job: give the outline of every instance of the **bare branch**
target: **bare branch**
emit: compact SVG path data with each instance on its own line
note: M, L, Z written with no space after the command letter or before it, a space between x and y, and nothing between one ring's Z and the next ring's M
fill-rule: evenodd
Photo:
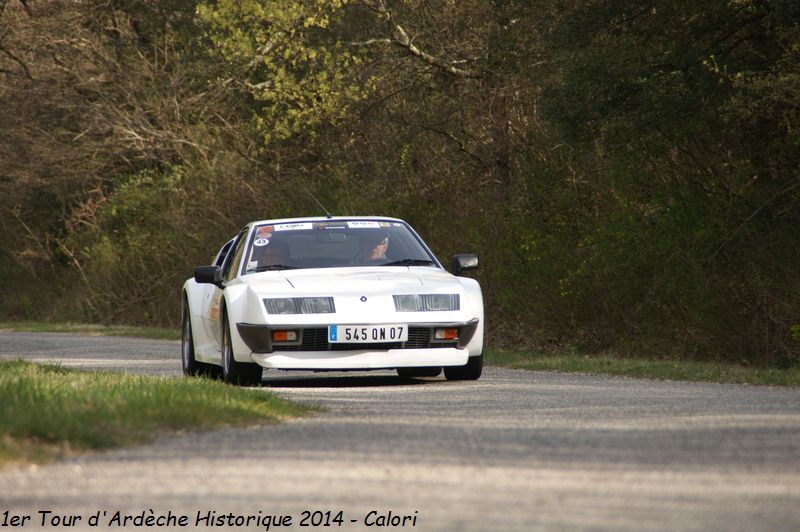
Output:
M21 67L25 74L25 77L30 80L34 80L27 65L19 58L14 54L1 45L0 46L0 52L2 52Z
M44 259L52 265L52 254L48 248L24 220L19 211L19 207L14 207L10 212L27 233L29 239L35 244L39 251L38 257Z
M453 62L449 62L443 59L430 54L422 50L413 43L413 39L403 27L395 21L392 14L386 6L384 0L363 0L363 4L383 18L389 27L391 34L391 42L396 45L404 49L413 56L453 76L463 78L476 78L481 77L479 72L456 67Z
M465 154L478 163L481 167L488 167L491 165L485 161L478 155L467 149L466 143L450 132L424 123L411 121L403 116L392 115L391 118L400 123L425 130L442 136L455 143L458 147L459 151Z
M352 46L369 46L375 44L392 44L394 41L388 38L376 38L374 39L370 39L366 41L354 42L346 42L345 44Z

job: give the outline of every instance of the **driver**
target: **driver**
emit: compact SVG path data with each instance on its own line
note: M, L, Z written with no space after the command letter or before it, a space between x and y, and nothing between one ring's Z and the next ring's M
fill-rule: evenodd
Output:
M360 242L360 251L359 258L361 262L370 263L376 263L387 261L386 255L389 245L389 236L388 232L382 231L376 231L362 236Z

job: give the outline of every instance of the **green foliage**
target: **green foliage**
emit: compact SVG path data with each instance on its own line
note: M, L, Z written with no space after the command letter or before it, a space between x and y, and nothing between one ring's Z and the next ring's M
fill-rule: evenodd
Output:
M145 171L115 179L115 184L92 214L91 223L84 223L65 240L65 247L74 250L89 297L85 300L89 320L117 321L121 319L142 323L147 323L167 318L161 293L170 291L170 286L181 280L175 276L174 265L183 263L185 254L198 245L200 235L177 226L183 221L180 213L187 197L183 192L184 178L179 167L168 167L161 171Z
M797 103L789 103L797 90L797 7L791 2L766 3L717 1L699 6L690 2L655 2L645 7L613 1L577 6L565 12L549 38L560 71L545 91L547 118L574 142L600 145L597 162L609 168L599 173L611 180L591 183L610 191L598 205L601 214L590 223L598 262L580 271L591 272L582 292L602 285L609 310L595 315L617 343L628 335L646 343L690 349L700 355L795 365L800 359L788 331L798 294L793 281L800 244L789 227L797 223ZM603 275L614 270L618 283ZM616 205L628 212L620 219Z
M359 55L339 40L331 27L341 20L343 8L347 2L343 0L306 0L295 2L268 0L233 1L224 0L213 3L201 3L198 7L198 14L211 39L228 64L230 80L243 86L259 104L257 124L267 144L273 139L282 140L300 133L307 133L322 121L337 120L345 115L348 102L365 94L363 80L354 79L350 71L358 67L361 62Z
M120 1L111 15L96 3L63 5L35 19L9 8L5 46L30 62L36 74L28 79L22 66L1 54L3 78L18 92L0 92L0 113L11 126L0 133L0 166L10 179L0 179L0 231L6 238L0 266L11 282L0 288L9 315L177 325L179 285L249 219L322 214L309 191L334 214L388 214L411 221L445 263L454 252L479 252L491 344L658 353L786 367L800 363L798 265L800 261L800 145L797 102L800 95L800 11L793 0L688 2L470 0L445 4L399 0L212 1L183 3ZM88 60L83 49L63 48L65 69L40 60L58 32L79 32L70 42L93 42ZM65 27L58 21L72 17L84 23Z

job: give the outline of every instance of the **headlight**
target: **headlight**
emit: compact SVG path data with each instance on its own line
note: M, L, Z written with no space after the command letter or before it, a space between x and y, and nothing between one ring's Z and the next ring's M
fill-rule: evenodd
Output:
M272 299L264 299L268 313L273 314L298 314L294 300L289 298L274 298Z
M393 295L396 311L401 312L440 311L452 311L460 309L460 298L458 294L419 294L415 295Z
M271 298L263 299L268 313L273 314L311 314L334 313L335 309L332 297L309 297L305 298Z
M299 307L301 314L310 314L331 313L335 312L333 298L329 297L316 297L314 298L297 298L295 300Z

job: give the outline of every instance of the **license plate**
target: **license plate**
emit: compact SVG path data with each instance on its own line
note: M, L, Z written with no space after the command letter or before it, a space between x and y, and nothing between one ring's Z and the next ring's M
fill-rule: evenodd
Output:
M408 340L408 328L406 324L386 324L384 325L329 325L328 332L328 341L331 343L373 343L396 342L404 342Z

